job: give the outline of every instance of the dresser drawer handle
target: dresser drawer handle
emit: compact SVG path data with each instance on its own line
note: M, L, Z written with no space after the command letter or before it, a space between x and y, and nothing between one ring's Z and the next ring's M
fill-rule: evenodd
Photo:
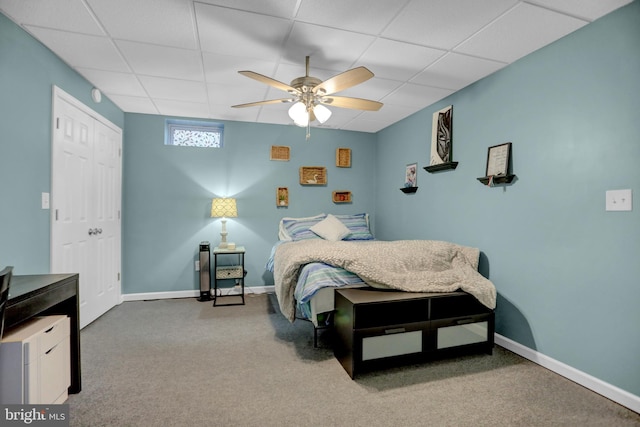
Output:
M50 328L44 331L44 333L49 333L54 330L56 326L55 325Z
M385 331L385 334L394 334L406 332L406 329L404 328L394 328L390 329L386 329Z
M45 355L49 355L58 345L57 343L56 345L52 347L52 348L45 352Z

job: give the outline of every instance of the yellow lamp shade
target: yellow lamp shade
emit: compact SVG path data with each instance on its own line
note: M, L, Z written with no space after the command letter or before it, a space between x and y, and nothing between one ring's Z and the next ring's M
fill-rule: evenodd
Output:
M220 217L233 218L238 216L237 211L236 198L214 198L212 201L211 213L211 217Z

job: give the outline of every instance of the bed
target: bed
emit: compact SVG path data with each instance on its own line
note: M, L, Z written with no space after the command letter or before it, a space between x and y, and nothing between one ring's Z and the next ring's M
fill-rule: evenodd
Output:
M382 241L374 239L369 226L369 218L366 213L353 215L323 214L302 218L283 218L279 225L279 241L273 246L266 268L274 274L275 291L281 311L292 323L297 317L311 321L314 326L314 345L317 337L317 329L328 326L334 307L334 289L344 287L370 287L399 290L410 292L451 292L462 290L471 294L491 310L495 307L496 295L495 286L478 272L479 250L449 242L430 240L412 240Z

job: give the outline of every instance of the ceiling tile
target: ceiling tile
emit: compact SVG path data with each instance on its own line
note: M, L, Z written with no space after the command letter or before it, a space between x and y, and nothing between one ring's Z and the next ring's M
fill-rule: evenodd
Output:
M417 111L415 108L404 105L392 104L385 104L380 111L384 111L384 118L378 119L377 120L383 123L386 123L385 127L396 122L405 118L413 114ZM366 120L374 120L373 113L366 113Z
M454 90L458 90L506 66L506 63L495 61L453 53L448 53L438 61L416 76L410 81L414 83Z
M202 82L198 82L147 76L140 76L139 78L143 86L151 98L156 99L187 101L197 103L207 103L206 85Z
M264 14L271 16L281 17L289 19L294 17L299 0L278 0L274 1L256 0L198 0L198 2L230 8Z
M157 100L153 100L161 115L198 118L207 118L209 115L209 109L207 104L201 103L195 103L182 101L168 100Z
M112 38L190 49L197 49L195 26L191 10L191 2L183 0L86 0L99 17L102 24Z
M383 32L383 37L449 50L486 25L487 21L494 19L519 2L515 0L432 0L428 1L418 0L413 0Z
M122 58L110 39L103 37L66 32L35 27L27 27L34 36L42 40L45 45L54 52L72 67L81 67L124 72L130 71L129 68Z
M530 3L537 4L552 10L564 13L580 18L592 21L620 7L632 2L634 0L529 0Z
M405 43L380 38L375 41L358 61L358 65L366 66L378 77L402 81L407 80L414 76L417 70L422 70L446 53L446 51Z
M304 58L310 55L313 67L324 69L344 71L354 66L359 58L374 41L374 37L357 33L334 29L327 27L296 22L290 35L283 49L283 61L292 64L304 63Z
M375 77L361 84L348 89L339 93L339 95L344 96L369 99L379 101L389 94L393 92L403 85L404 83L399 81L384 79Z
M229 120L247 122L256 122L258 119L259 108L251 109L232 109L225 105L209 104L209 111L210 117L219 120Z
M204 79L203 67L200 53L193 50L187 50L171 47L160 46L126 41L116 41L117 45L134 72L138 74L145 75L174 78L186 80L196 80L200 81Z
M367 34L378 35L389 23L390 17L394 17L405 4L407 0L385 1L357 0L325 0L321 1L302 1L296 18L300 21L310 23Z
M56 29L92 35L105 35L89 10L85 7L83 2L78 1L60 0L36 1L14 0L0 0L0 9L9 16L16 22L33 26L44 27L52 29Z
M147 96L147 94L137 78L133 74L98 70L82 68L76 68L86 79L99 88L105 94L115 94L139 97Z
M289 20L263 15L196 3L195 6L200 43L203 51L228 55L243 56L266 60L273 60L280 56L280 49L291 27Z
M257 97L256 95L255 88L248 87L244 85L233 86L220 84L207 84L208 95L211 102L220 105L227 105L229 108L234 105L249 103L264 100L264 95ZM259 88L260 92L265 90L267 88ZM255 108L253 107L245 107L248 108Z
M512 62L570 33L587 24L586 21L553 12L546 9L528 4L522 3L505 14L456 48L457 52L483 57L499 61Z
M442 89L408 83L404 85L394 92L382 99L382 102L386 104L414 107L419 109L424 108L453 93L453 90Z
M126 112L130 112L148 114L159 114L158 110L153 103L148 97L138 97L122 95L108 95L108 98L112 100L119 108Z
M374 121L360 118L357 118L340 127L345 130L371 133L375 133L387 126L382 123L378 121Z
M250 83L250 79L238 73L238 71L245 70L249 70L271 77L276 69L276 62L263 60L247 57L241 57L208 53L203 53L205 76L207 82L222 84L243 85ZM261 84L256 81L256 86Z

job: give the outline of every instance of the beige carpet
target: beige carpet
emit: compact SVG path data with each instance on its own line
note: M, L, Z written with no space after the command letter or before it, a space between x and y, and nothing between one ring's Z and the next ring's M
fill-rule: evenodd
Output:
M291 324L279 313L274 295L248 295L246 306L212 307L211 303L190 299L126 302L107 313L82 331L82 393L69 397L71 426L386 426L640 426L640 415L499 347L492 356L482 354L368 373L351 380L331 352L330 334L320 335L320 349L313 348L312 324L298 320Z

